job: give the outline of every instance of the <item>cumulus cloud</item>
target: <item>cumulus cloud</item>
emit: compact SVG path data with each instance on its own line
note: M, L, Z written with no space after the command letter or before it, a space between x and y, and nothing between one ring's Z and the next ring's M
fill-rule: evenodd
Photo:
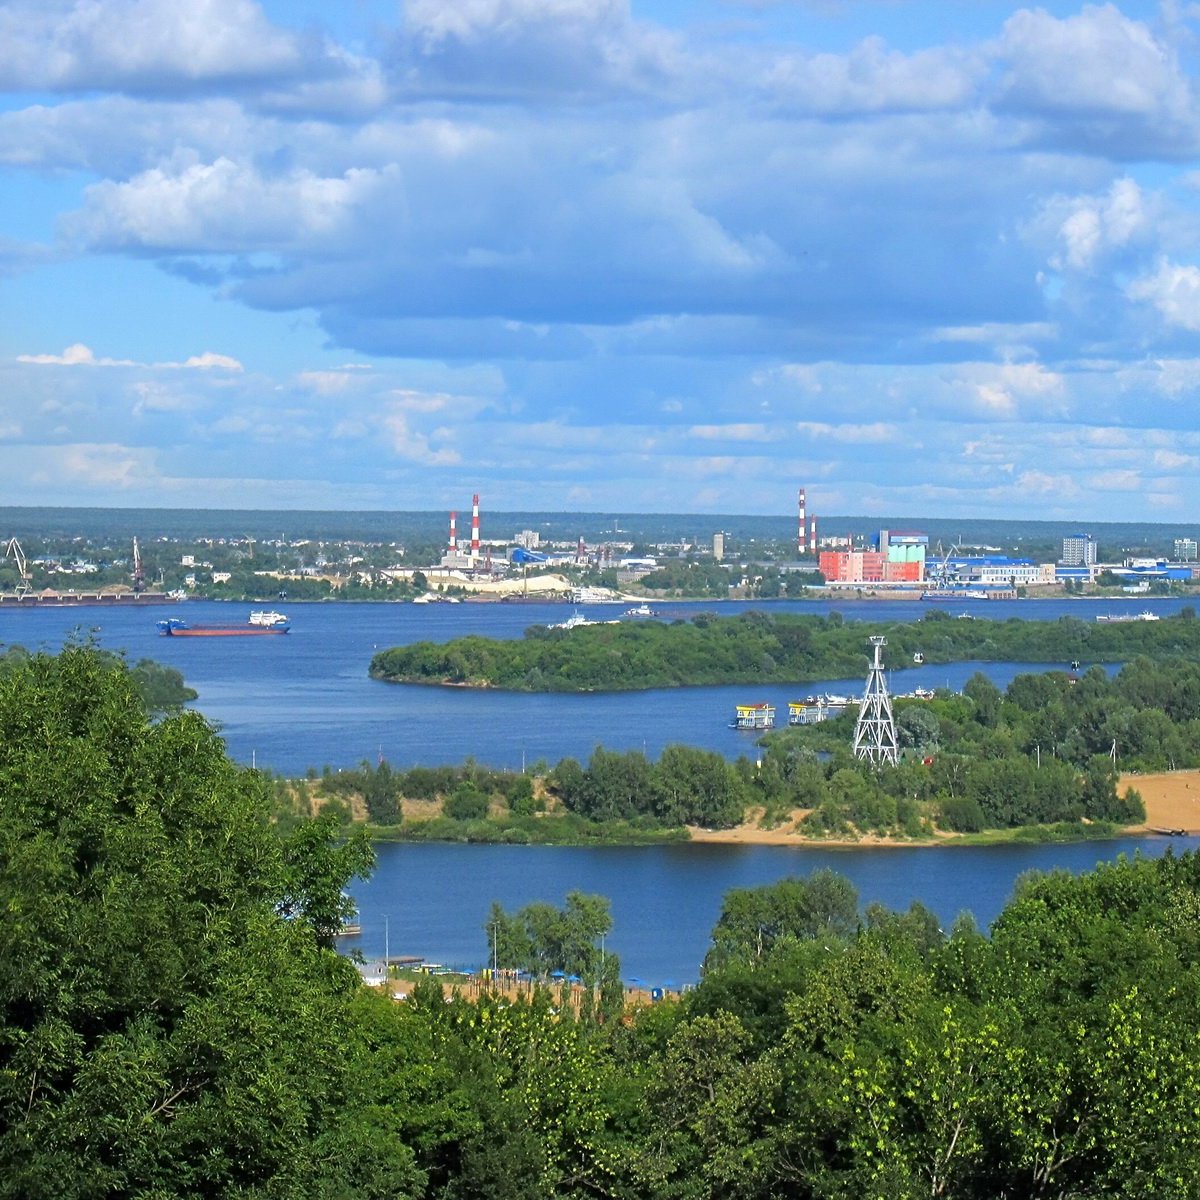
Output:
M168 93L206 85L247 83L328 70L322 50L287 30L274 26L251 0L45 0L11 0L0 9L0 43L7 49L0 61L0 85L10 88L80 90L104 88L151 93Z
M352 168L339 177L321 177L308 170L292 170L280 176L266 176L252 165L222 157L211 163L178 163L145 171L124 183L106 181L87 188L85 208L68 222L68 230L95 249L148 248L177 251L256 252L284 249L304 242L311 248L335 238L346 227L354 208L372 196L387 172Z
M1099 195L1057 196L1046 202L1030 227L1053 245L1048 261L1058 271L1090 271L1102 260L1147 237L1156 213L1157 205L1149 201L1136 181L1126 176L1114 181L1107 192Z
M784 55L769 68L763 88L789 108L824 114L870 113L950 109L971 101L987 68L983 57L947 47L906 55L888 47L880 36L867 38L845 54Z
M1160 42L1144 23L1128 18L1113 4L1085 5L1079 14L1060 19L1041 9L1021 8L1007 20L998 46L1006 66L999 93L999 104L1030 114L1080 117L1090 121L1100 117L1178 120L1192 114L1193 100L1188 83L1169 48Z
M979 368L972 372L976 377L971 383L975 406L985 415L1001 419L1012 419L1025 408L1044 415L1060 415L1067 391L1063 377L1040 364L1041 363L1010 363L992 367Z
M394 46L393 76L401 91L477 97L525 97L553 93L577 99L651 91L664 79L682 75L678 40L662 28L633 21L627 0L465 0L450 5L439 0L407 0L402 34Z
M384 416L381 423L388 440L389 449L397 458L422 465L436 467L454 466L462 462L462 455L454 445L435 447L431 436L414 429L407 413L398 409ZM440 435L444 439L447 435L443 430Z
M578 495L608 504L778 506L798 478L821 480L848 506L1008 504L1029 516L1087 499L1090 475L1123 470L1188 474L1190 403L1145 404L1146 396L1190 398L1200 387L1190 342L1200 318L1200 227L1185 173L1196 145L1195 62L1181 50L1191 12L1150 25L1131 4L1086 5L1061 18L1043 9L960 5L941 40L902 22L904 5L852 5L802 47L794 8L747 4L731 27L679 18L679 5L596 0L406 0L390 30L348 5L332 18L342 43L254 0L13 0L0 7L0 86L39 88L0 113L0 162L36 187L0 251L0 267L41 297L52 269L63 286L93 287L99 255L116 264L107 303L129 307L118 359L91 348L103 334L53 312L29 344L67 349L0 361L0 393L19 397L0 416L27 437L117 448L173 438L184 461L200 441L210 478L275 477L283 496L301 474L348 497L411 478L418 504L433 480L463 471L536 507ZM240 304L254 309L255 330L279 331L269 350L151 352L138 333L153 316L156 348L182 323L168 344L220 347L222 335L201 325L208 296L218 323ZM58 242L36 253L58 212ZM80 284L74 257L93 272Z
M1165 259L1160 260L1155 271L1132 281L1125 291L1131 299L1151 304L1157 310L1168 325L1194 332L1200 329L1200 268L1192 264L1171 263Z
M1200 357L1187 359L1161 359L1152 364L1152 385L1161 393L1172 398L1200 389Z

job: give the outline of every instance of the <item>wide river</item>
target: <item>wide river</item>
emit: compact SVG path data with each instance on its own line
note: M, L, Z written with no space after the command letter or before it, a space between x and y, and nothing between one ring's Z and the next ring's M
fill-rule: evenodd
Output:
M561 621L574 610L562 605L287 604L293 627L287 636L237 639L170 639L159 636L153 623L176 608L0 608L0 643L56 650L71 636L93 635L103 647L174 665L200 694L194 706L218 726L234 759L294 775L328 764L336 770L384 755L394 766L462 762L468 755L489 766L515 768L570 755L585 761L598 743L615 750L644 749L652 758L671 742L705 747L732 757L754 753L754 737L727 728L735 702L768 700L785 713L787 701L811 692L861 693L863 679L818 681L800 685L674 689L640 693L539 696L384 684L366 677L375 650L420 640L444 641L464 633L517 638L527 626ZM358 947L370 956L383 953L386 930L390 951L457 965L481 965L488 959L484 924L493 899L510 909L537 899L559 904L570 889L606 894L613 902L614 930L607 946L621 955L624 976L654 985L694 981L727 888L758 885L830 864L854 880L864 904L877 900L898 909L919 898L947 925L965 908L986 926L1002 908L1019 873L1029 868L1081 870L1135 848L1148 855L1198 845L1194 839L1126 839L1117 842L1062 846L848 850L712 846L570 848L382 845L375 877L354 889L363 917ZM848 620L912 622L930 607L922 602L835 601L661 606L667 616L706 610L729 614L749 608L819 614L837 610ZM1148 609L1165 617L1187 601L1139 598L1135 601L989 601L970 605L977 617L1042 619ZM981 669L1001 687L1021 671L1048 669L1046 664L964 664L908 668L892 677L893 690L960 685ZM194 623L244 621L251 606L189 600L177 612ZM621 611L613 606L581 606L585 615L607 620Z

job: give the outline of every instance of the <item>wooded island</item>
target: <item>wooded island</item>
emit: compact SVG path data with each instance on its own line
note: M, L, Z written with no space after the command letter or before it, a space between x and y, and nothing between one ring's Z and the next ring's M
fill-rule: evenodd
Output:
M484 687L533 692L625 690L748 683L790 683L865 676L868 667L867 638L880 633L888 638L888 669L899 671L913 664L916 654L927 664L972 661L1059 663L1115 663L1142 656L1158 660L1200 657L1200 623L1191 607L1158 621L1091 622L1069 617L1053 621L959 619L941 610L928 610L919 621L882 624L844 620L836 611L824 617L750 611L730 618L700 613L689 620L601 623L568 629L533 626L520 639L500 640L471 635L442 643L420 642L381 651L370 660L370 676L392 682Z

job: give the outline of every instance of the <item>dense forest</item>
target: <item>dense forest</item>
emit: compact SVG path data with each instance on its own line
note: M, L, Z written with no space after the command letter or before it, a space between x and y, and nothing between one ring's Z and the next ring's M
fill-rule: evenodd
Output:
M524 963L546 982L528 998L446 996L436 979L418 984L402 1004L362 986L354 969L328 948L347 908L343 888L372 865L369 844L336 837L333 821L304 822L281 834L269 823L269 782L229 761L212 730L192 712L150 717L129 675L84 645L26 659L0 678L0 1198L221 1197L344 1200L587 1197L644 1200L946 1196L964 1200L1061 1196L1189 1199L1200 1193L1200 863L1194 855L1118 862L1083 876L1029 875L987 934L963 917L948 931L918 904L903 912L860 907L853 886L830 871L727 894L699 984L678 1000L626 1011L602 949L609 918L602 898L572 895L564 907L480 914L480 949L489 937L501 970ZM554 974L576 971L597 1000L581 1010L565 1004Z
M442 643L420 642L379 652L370 660L370 676L394 682L439 683L541 692L646 689L676 686L805 681L866 676L868 636L882 634L888 638L887 663L894 670L912 664L916 654L929 664L957 661L1120 662L1141 655L1162 660L1200 656L1200 624L1190 606L1176 616L1150 622L1100 623L1068 618L1051 621L956 619L940 609L928 611L919 621L886 625L844 621L836 611L825 617L747 612L731 618L700 614L690 620L604 623L567 629L532 626L520 640L500 641L473 635Z

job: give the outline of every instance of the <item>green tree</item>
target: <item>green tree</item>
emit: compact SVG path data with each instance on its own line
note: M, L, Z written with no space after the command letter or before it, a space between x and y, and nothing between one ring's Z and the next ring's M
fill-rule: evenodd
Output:
M374 771L366 771L367 775L364 798L370 820L378 824L390 825L399 823L402 818L400 806L400 780L385 760L381 760Z
M721 913L712 935L712 946L705 960L705 971L736 961L759 963L779 941L845 937L857 927L857 891L848 879L826 868L820 868L807 879L788 878L774 884L752 889L732 889L725 895Z
M182 713L151 723L131 677L89 646L71 646L57 656L36 655L0 680L0 1164L0 1197L267 1195L412 1196L420 1185L411 1153L401 1144L359 1143L362 1112L349 1103L344 1048L351 1030L350 1003L359 986L354 969L322 948L350 873L366 864L366 852L338 844L332 824L281 843L268 824L269 782L230 763L216 734L196 713Z
M446 798L443 805L443 814L450 819L463 821L480 820L487 816L489 805L488 797L469 781L464 781L455 790L452 795Z

